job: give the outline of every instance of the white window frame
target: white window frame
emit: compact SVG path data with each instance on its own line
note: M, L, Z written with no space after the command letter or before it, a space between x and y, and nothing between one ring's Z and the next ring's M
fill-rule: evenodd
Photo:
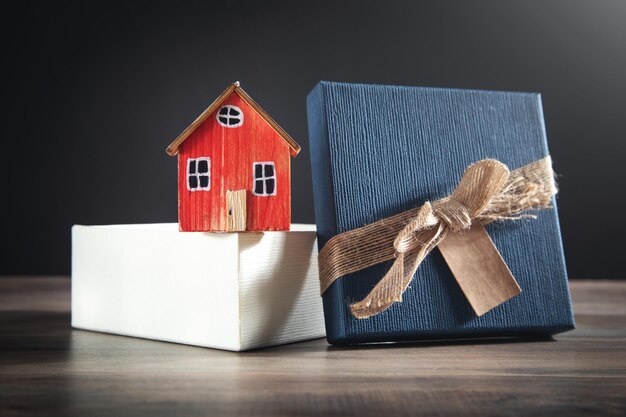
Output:
M272 161L264 161L260 162L254 162L252 168L252 194L256 196L267 197L272 196L276 196L277 192L277 184L275 163ZM274 191L270 194L266 193L266 180L274 178ZM256 193L256 180L263 180L263 193ZM273 176L265 176L265 166L270 164L273 168ZM258 178L256 176L256 166L261 164L262 168L262 176Z
M244 118L244 114L242 110L238 107L233 105L222 105L216 114L216 119L219 124L224 127L231 128L235 128L239 127L243 125ZM221 121L219 117L226 118L228 122L231 119L236 118L240 119L239 120L238 124L230 125ZM239 116L230 115L230 110L233 109L239 112ZM224 115L220 114L223 108L228 108L228 114Z
M186 178L187 189L192 192L199 191L209 191L211 188L211 161L210 157L199 157L195 158L188 158L187 161L185 174ZM198 166L200 161L207 161L208 166L208 170L205 175L205 173L198 173ZM195 176L197 180L198 187L192 189L190 186L189 180L191 176ZM200 176L208 176L208 183L207 187L200 187ZM196 165L195 173L191 174L189 171L190 166L192 161L195 161Z

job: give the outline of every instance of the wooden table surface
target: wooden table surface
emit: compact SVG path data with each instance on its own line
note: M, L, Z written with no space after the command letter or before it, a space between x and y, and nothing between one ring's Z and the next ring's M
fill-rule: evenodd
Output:
M525 416L626 415L626 282L576 281L571 283L578 329L546 341L425 343L347 348L330 347L324 339L243 353L235 353L70 329L70 283L68 278L0 278L0 416L63 415L100 416L208 416L212 415L311 416L353 415L378 417L412 415L498 415Z

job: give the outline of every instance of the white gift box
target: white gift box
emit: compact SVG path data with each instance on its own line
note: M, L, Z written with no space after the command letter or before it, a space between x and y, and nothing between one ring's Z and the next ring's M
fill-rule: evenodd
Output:
M177 223L98 226L73 226L72 231L72 326L76 328L237 351L251 349L321 337L325 335L322 305L319 291L315 225L293 225L291 231L237 233L179 232Z

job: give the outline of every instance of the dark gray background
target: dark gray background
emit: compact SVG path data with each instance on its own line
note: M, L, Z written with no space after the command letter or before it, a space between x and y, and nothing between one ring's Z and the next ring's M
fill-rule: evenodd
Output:
M307 137L305 95L320 80L542 92L550 147L560 179L559 207L570 277L579 278L621 278L625 204L623 179L626 175L626 1L538 1L406 2L387 0L383 2L262 1L180 2L24 2L3 10L2 39L4 54L2 153L0 185L0 274L66 274L70 272L70 226L75 223L90 224L176 221L176 159L165 156L164 148L231 82L239 79L246 90L303 146L303 153L293 161L293 221L314 222Z

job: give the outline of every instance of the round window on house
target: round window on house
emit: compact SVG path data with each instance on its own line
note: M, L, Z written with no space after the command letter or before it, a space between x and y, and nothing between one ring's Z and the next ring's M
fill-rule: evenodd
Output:
M232 105L223 105L217 113L216 117L219 124L225 127L233 128L238 127L242 125L244 116L242 111L239 107Z

